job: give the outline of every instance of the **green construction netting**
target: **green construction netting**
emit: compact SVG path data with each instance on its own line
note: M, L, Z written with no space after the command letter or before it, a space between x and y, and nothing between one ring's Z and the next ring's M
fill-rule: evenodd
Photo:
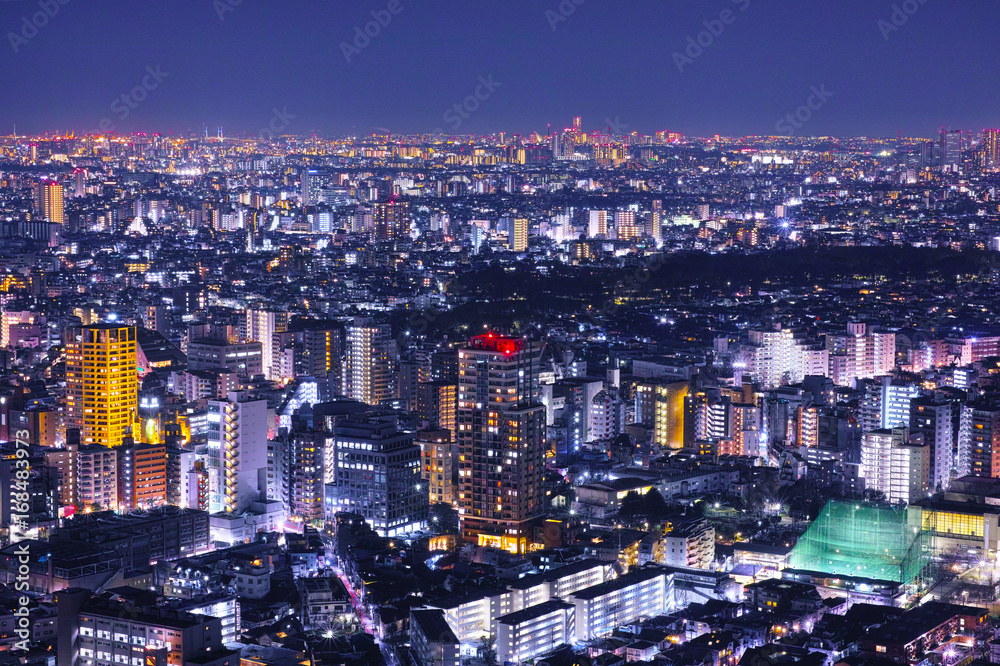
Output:
M908 584L921 575L929 557L929 534L920 528L919 520L908 519L908 509L881 504L848 502L831 500L798 541L789 556L789 567L832 574L887 580Z

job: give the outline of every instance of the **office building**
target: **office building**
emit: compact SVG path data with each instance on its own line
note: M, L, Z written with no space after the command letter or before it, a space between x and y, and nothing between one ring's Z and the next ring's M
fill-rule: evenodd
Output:
M421 449L414 442L413 434L399 431L394 417L359 417L342 420L335 426L326 457L327 513L347 512L361 515L382 536L402 536L423 528L426 524L428 513L428 494L421 477Z
M263 344L259 342L230 342L225 340L201 338L190 341L187 346L188 362L188 370L227 370L243 378L251 378L264 374L263 357Z

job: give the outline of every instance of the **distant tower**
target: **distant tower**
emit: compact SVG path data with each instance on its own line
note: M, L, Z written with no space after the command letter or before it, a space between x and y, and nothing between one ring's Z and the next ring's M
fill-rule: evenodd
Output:
M582 119L579 115L573 118L573 129L576 131L580 131L582 126Z
M86 196L86 189L87 171L84 169L74 169L74 183L75 187L74 192L74 197L80 198Z
M983 131L982 141L984 156L984 166L987 168L995 168L1000 167L1000 129L987 129Z
M529 223L528 219L518 218L513 220L510 232L510 249L516 252L522 252L526 250L528 246L528 231Z
M51 222L61 224L65 223L64 210L64 192L62 184L51 181L42 181L35 187L35 204L36 212L43 218Z
M960 170L961 162L961 154L963 133L959 130L953 131L942 130L940 139L941 159L941 165L944 171L956 171Z
M409 203L400 201L378 202L374 205L375 240L389 240L405 238L409 231Z

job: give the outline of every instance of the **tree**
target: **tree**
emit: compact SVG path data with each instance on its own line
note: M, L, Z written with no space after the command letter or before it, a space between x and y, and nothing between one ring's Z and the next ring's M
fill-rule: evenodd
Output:
M647 519L650 523L660 522L669 514L670 510L665 500L660 492L656 489L652 488L645 494L643 502Z
M646 516L646 503L643 497L639 495L636 491L629 491L623 499L619 508L618 516L620 521L625 524L632 524L638 520Z
M496 639L497 640L495 633L488 636L484 636L480 639L480 643L477 651L479 656L486 664L492 665L497 664Z

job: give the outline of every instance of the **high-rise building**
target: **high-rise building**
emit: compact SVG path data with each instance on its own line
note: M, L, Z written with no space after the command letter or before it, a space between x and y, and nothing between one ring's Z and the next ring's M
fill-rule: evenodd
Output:
M930 396L911 399L909 427L911 434L922 434L925 442L930 448L931 464L930 479L931 489L946 489L953 477L953 472L958 466L954 449L955 435L953 428L953 403Z
M376 406L380 401L392 397L392 369L395 353L395 342L391 337L391 327L386 324L377 324L366 318L357 318L347 327L343 385L344 394L352 399Z
M324 472L325 449L330 436L324 433L307 433L293 432L288 437L288 477L287 481L288 499L287 515L297 517L307 524L316 521L322 521L324 514L324 495L325 491Z
M993 169L1000 167L1000 129L993 128L983 130L982 143L982 149L984 157L984 162L983 167Z
M881 491L890 503L909 503L926 496L930 483L930 468L931 454L930 449L921 436L911 438L908 428L877 429L863 435L861 446L861 464L860 473L865 482L865 489Z
M528 246L528 240L529 220L521 218L516 218L511 221L511 226L509 230L510 249L515 252L522 252L526 250Z
M963 407L959 438L959 448L967 450L972 475L984 477L1000 478L1000 407L967 405Z
M409 233L409 203L395 200L386 202L379 202L374 204L374 230L375 240L392 240L406 238Z
M414 434L400 431L394 417L359 417L338 422L331 440L332 450L326 455L327 513L350 512L363 516L381 536L400 536L424 528L428 515L428 494L421 477L421 449L414 442Z
M829 353L829 373L824 373L831 378L835 384L846 386L854 385L857 380L890 374L895 366L895 334L870 330L865 323L850 323L846 334L826 335L826 346Z
M442 429L421 430L415 434L415 443L421 448L422 468L422 481L427 484L430 503L444 503L453 504L455 500L455 485L453 481L453 444L451 431Z
M643 233L643 228L638 225L635 211L625 210L627 211L615 211L615 222L617 233L618 240L630 240L639 239Z
M940 135L941 161L942 169L946 171L958 171L961 167L962 148L963 132L959 130L942 130Z
M829 363L829 351L809 345L798 339L792 331L787 329L776 331L750 331L748 352L749 358L747 368L764 389L771 389L784 384L801 382L806 375L827 375Z
M65 224L64 205L64 186L60 183L49 181L42 181L36 186L34 195L35 199L35 208L38 215L52 223Z
M246 338L251 341L259 342L261 346L263 373L268 378L274 378L274 371L276 348L274 342L274 334L286 331L288 322L288 312L247 309L246 314Z
M167 450L165 444L135 444L118 448L118 460L119 502L121 507L126 510L139 508L146 509L167 504Z
M646 234L654 239L657 247L661 245L663 240L662 233L663 217L662 200L654 200L652 204L652 208L649 214L646 218Z
M454 433L455 425L457 387L455 383L446 381L434 381L432 382L422 382L417 384L417 398L416 411L419 418L432 428L439 428Z
M124 439L132 436L137 417L138 380L136 328L111 324L102 324L69 329L66 344L66 380L67 388L66 405L67 427L81 428L83 444L99 444L112 447L121 445Z
M75 454L76 503L85 509L95 505L102 509L119 510L120 502L118 473L119 467L119 451L102 445L93 444L79 447Z
M209 505L212 512L224 511L236 512L244 509L266 492L267 454L268 431L267 426L267 400L256 399L245 393L232 392L226 400L208 400L208 437Z
M336 376L339 384L339 375L341 371L341 332L339 328L333 327L316 327L303 330L303 367L305 374L319 378L332 374Z
M676 382L648 380L635 384L635 418L639 422L653 429L653 445L661 448L674 450L682 448L684 444L684 412L685 398L688 394L690 386L689 382Z
M863 433L878 429L890 429L909 425L910 401L920 395L920 389L915 383L895 380L889 376L882 376L866 382L864 396L861 403L861 425Z
M545 453L545 407L540 404L539 372L542 344L522 339L488 334L472 338L468 346L459 350L459 370L457 424L457 441L459 449L459 507L462 536L467 541L499 547L512 552L523 553L529 549L533 521L542 514L542 476Z
M589 238L606 237L608 226L608 219L607 211L601 210L593 210L588 212L588 232L587 234Z

